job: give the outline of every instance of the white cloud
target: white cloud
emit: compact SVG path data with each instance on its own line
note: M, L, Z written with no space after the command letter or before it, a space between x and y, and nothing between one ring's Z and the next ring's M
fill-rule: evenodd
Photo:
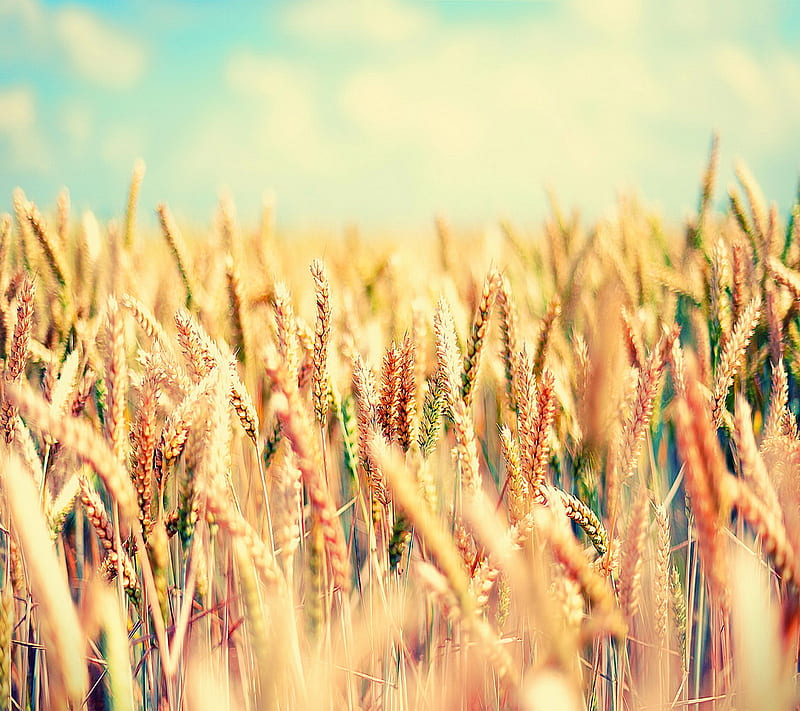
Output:
M55 36L72 67L84 78L108 88L126 88L135 84L143 75L147 61L146 53L141 43L133 37L101 20L98 16L87 9L76 6L66 6L55 11L52 19Z
M51 7L38 0L0 0L0 59L9 58L28 62L34 67L43 63L60 68L64 66L83 79L106 88L124 89L133 86L143 77L148 61L148 53L144 44L134 35L107 22L100 14L78 4L68 4Z
M585 46L559 52L564 36L551 26L531 23L516 27L467 27L441 35L440 40L367 69L354 71L343 83L340 94L341 110L364 140L366 150L386 161L398 159L417 162L418 189L454 208L476 209L481 203L490 211L539 197L544 183L551 182L576 196L581 191L592 209L612 198L614 186L633 180L644 142L648 140L647 116L665 108L664 90L627 48L606 45L601 53Z
M612 35L623 35L628 36L637 30L643 15L642 0L572 0L571 9L575 13L577 21L585 23L597 30Z
M318 173L336 165L334 156L340 154L324 124L326 117L319 105L319 85L313 74L295 63L250 52L242 51L233 55L226 64L225 77L228 87L244 102L235 106L232 122L239 123L242 113L252 118L253 145L266 152L270 158L291 161L297 168ZM211 116L205 124L218 120Z
M769 94L769 88L754 56L739 46L726 44L717 47L712 54L715 68L720 76L733 91L740 101L746 104L758 104L768 100Z
M73 156L78 156L88 147L93 131L93 121L91 109L84 103L76 101L67 101L60 109L59 113L60 127L67 139L66 147Z
M693 207L710 131L720 128L724 150L745 157L763 155L766 146L798 146L791 129L800 122L800 64L797 57L769 46L760 53L736 37L742 18L728 19L719 35L706 19L678 18L673 11L634 0L604 0L594 9L588 0L575 0L479 22L469 18L455 21L435 3L414 5L399 1L370 3L321 0L284 5L277 25L292 32L278 48L236 49L227 57L222 74L224 85L211 87L208 103L178 136L163 137L167 198L180 190L214 199L217 185L227 184L243 206L266 187L276 188L282 215L343 219L419 221L442 209L457 219L479 219L507 215L525 218L542 213L544 185L552 184L565 206L576 204L596 215L614 200L616 190L636 186L646 197L659 200L673 213ZM686 38L679 52L668 43Z
M290 5L283 16L286 28L308 39L323 41L381 43L402 41L419 34L431 25L432 16L423 8L403 0L301 0Z
M26 85L0 89L0 145L7 142L11 166L18 169L26 168L41 169L47 167L47 154L37 123L37 113L35 97L32 89Z
M324 0L287 6L282 20L312 48L303 55L238 51L228 58L224 77L233 98L204 112L179 157L184 176L214 170L239 194L250 187L277 186L281 204L341 216L423 218L440 209L466 219L541 213L544 186L551 183L565 204L577 204L594 215L614 200L616 190L634 187L675 211L692 208L709 133L719 127L725 148L745 157L762 154L767 146L798 145L792 129L800 119L800 61L794 55L771 48L760 54L735 36L743 25L739 16L730 19L724 32L682 32L686 19L635 0L603 0L596 9L579 0L553 6L522 19L453 22L434 10L397 2L363 5ZM347 61L321 62L320 48L336 42L358 49ZM680 53L669 47L660 32L670 26L669 38L688 38Z
M225 75L229 87L240 93L261 96L274 102L285 101L290 98L296 101L308 94L308 89L306 75L298 66L288 61L245 51L241 51L231 56L226 64Z
M0 92L0 130L7 133L32 128L35 118L35 112L33 92L27 87L14 87Z
M144 141L142 128L135 125L118 124L108 128L101 137L99 143L100 155L110 164L116 167L121 166L132 166L135 160L143 153Z
M41 25L43 21L43 11L37 0L0 0L0 17L7 21L10 19L18 19L26 26L30 28L37 27Z
M67 99L51 113L60 124L53 140L71 160L91 141L103 167L124 165L126 173L136 155L149 155L153 192L201 207L200 193L213 202L217 184L227 184L243 203L266 187L276 187L282 211L326 219L361 218L419 221L441 209L458 220L539 215L543 207L543 187L551 183L565 205L577 204L594 215L614 200L615 189L633 185L673 211L693 206L709 134L714 127L721 131L723 150L746 158L799 150L795 127L800 123L800 58L788 49L741 40L747 24L737 9L716 23L713 12L691 15L691 0L655 5L633 0L569 0L526 11L506 5L496 15L482 7L480 22L471 10L462 15L434 2L414 4L400 0L301 0L281 5L274 18L281 43L256 49L232 48L220 73L212 72L207 85L185 87L191 118L160 127L155 116L104 124L99 106ZM29 17L45 11L48 21L26 20L46 31L48 58L59 56L84 77L103 86L129 86L141 79L147 63L146 47L106 26L99 16L77 7L52 8L27 0ZM16 148L24 133L30 146L36 134L36 102L31 94L10 103L0 122L0 137ZM0 19L7 10L9 0L0 0Z

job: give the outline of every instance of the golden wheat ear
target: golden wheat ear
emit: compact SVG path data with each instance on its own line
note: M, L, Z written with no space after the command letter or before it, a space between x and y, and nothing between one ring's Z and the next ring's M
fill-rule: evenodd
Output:
M725 342L716 368L712 393L712 421L717 428L723 425L727 411L725 407L725 401L733 381L743 364L746 351L761 317L761 299L757 297L750 302L734 325L731 335Z
M678 452L684 464L684 482L689 499L705 574L714 597L726 608L729 603L729 591L727 574L727 547L722 528L722 522L730 506L725 484L729 475L717 437L708 400L697 377L697 366L694 358L687 358L687 385L686 396L678 401L676 412L676 437Z
M161 392L161 379L158 373L148 360L145 365L145 374L140 387L135 419L130 432L131 452L131 476L136 490L139 509L139 518L144 532L155 522L152 509L155 494L154 486L155 482L154 464L157 441L159 400Z
M30 354L28 350L32 330L35 288L33 280L26 276L23 280L18 295L17 316L4 373L5 382L11 384L19 384ZM0 407L0 423L4 432L6 442L10 444L14 438L15 422L18 409L4 398Z
M653 415L655 400L658 395L667 360L678 337L679 331L677 325L669 330L665 330L644 364L638 375L636 391L631 412L624 422L620 443L615 453L609 479L608 492L608 506L610 520L615 521L620 502L621 487L635 472L647 430Z
M272 306L274 311L278 349L285 362L288 376L293 379L298 380L301 357L297 323L294 312L288 287L282 281L275 284Z
M501 356L504 368L506 388L506 395L509 409L512 413L516 413L517 405L514 395L515 391L515 360L518 349L518 315L511 288L508 278L502 277L497 296L497 302L500 308L501 350Z
M192 308L196 301L197 296L195 287L191 276L188 270L188 264L185 245L183 238L168 206L162 203L156 209L164 237L175 261L180 276L184 286L186 308Z
M456 401L459 397L461 378L461 365L453 316L448 303L443 299L438 302L434 318L434 324L435 344L437 360L437 379L447 405L448 413L452 412Z
M124 244L127 249L131 249L134 245L136 240L136 211L141 185L146 172L146 165L142 159L137 159L133 167L125 214L124 227Z
M371 495L382 505L386 505L389 501L384 480L381 472L374 460L370 450L372 438L379 424L378 420L379 406L374 373L364 362L360 356L356 356L353 367L353 389L357 406L357 422L359 441L358 448L360 471L364 481L368 483Z
M25 216L44 253L46 261L56 281L62 289L66 291L67 281L66 270L61 253L54 244L53 240L41 214L36 206L31 202L27 202Z
M317 312L314 341L312 376L314 409L317 420L324 427L328 406L328 390L329 386L328 363L328 349L331 325L331 311L330 286L325 268L321 261L315 259L310 268L315 287Z
M492 270L486 277L478 305L475 311L470 337L464 359L462 377L461 396L468 408L471 403L489 323L488 320L500 287L501 279L499 272Z

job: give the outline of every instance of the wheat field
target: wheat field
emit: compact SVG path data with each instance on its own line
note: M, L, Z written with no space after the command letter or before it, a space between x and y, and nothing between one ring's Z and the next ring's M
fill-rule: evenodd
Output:
M0 706L4 709L794 709L800 615L800 438L797 425L800 367L800 202L783 218L742 165L724 212L714 210L717 141L701 179L698 213L683 226L668 226L633 200L621 200L614 216L588 226L554 200L542 230L503 223L483 233L463 234L439 218L427 233L397 244L357 234L327 240L277 231L270 204L252 225L224 198L209 228L190 229L159 204L159 233L137 227L143 163L134 168L125 215L101 227L91 214L73 215L66 190L51 209L32 204L19 189L0 223L2 499L0 506Z

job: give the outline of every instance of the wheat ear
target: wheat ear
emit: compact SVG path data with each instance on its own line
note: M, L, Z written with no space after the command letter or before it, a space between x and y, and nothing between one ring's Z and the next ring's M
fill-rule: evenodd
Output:
M138 406L135 420L130 434L131 446L131 476L136 489L139 508L139 516L144 532L152 521L152 510L154 473L153 466L157 441L156 421L160 394L160 381L153 368L146 364L144 378L140 389Z
M537 342L533 359L533 372L535 376L539 377L543 371L551 340L552 340L555 324L561 314L561 303L559 297L554 297L551 301L541 323Z
M581 527L597 551L601 555L606 554L609 548L609 538L606 529L592 509L576 497L560 489L557 492L567 516Z
M489 316L499 288L501 277L499 272L493 270L486 277L480 299L473 320L471 333L464 359L462 375L461 396L468 407L471 403L481 357L486 337Z
M277 282L274 288L273 308L275 317L278 347L280 353L284 360L289 377L298 380L300 360L300 349L298 341L298 334L297 323L288 289L283 282Z
M659 390L667 358L678 335L678 326L664 332L648 358L644 367L639 373L636 392L630 414L624 423L621 440L609 480L608 493L610 519L615 520L622 483L634 474L652 415L656 396Z
M718 169L719 155L719 135L715 132L712 136L708 162L703 175L702 186L699 209L698 228L702 230L704 225L704 220L707 214L712 197Z
M397 440L403 450L407 452L416 438L416 394L417 390L415 376L416 372L415 365L414 343L410 336L406 335L400 347L400 356L398 386L397 417Z
M158 342L161 347L168 349L171 347L171 340L164 329L150 309L137 299L129 294L124 294L120 299L120 305L130 312L141 329L150 339Z
M723 416L725 412L725 401L731 385L744 360L745 353L760 318L761 310L760 299L755 298L748 304L735 324L730 338L726 340L716 368L712 396L712 420L715 426L719 427L723 422Z
M438 302L434 318L435 347L437 359L437 380L447 406L447 412L451 413L456 401L459 397L461 380L461 365L456 336L454 320L448 303L443 299Z
M735 164L736 175L745 191L750 207L752 218L752 223L755 235L763 246L765 242L767 233L767 220L764 208L764 198L753 176L744 164L740 161Z
M370 442L378 422L378 399L373 371L364 363L360 356L356 356L353 368L353 387L357 405L357 422L359 437L359 462L362 475L369 486L373 496L384 506L387 502L387 494L380 470L375 463L370 451Z
M655 620L660 649L669 650L669 595L670 573L670 551L671 545L669 521L666 509L661 505L655 505L655 518L657 525L656 560L653 583L655 602Z
M323 263L316 259L311 265L311 272L315 286L317 313L315 332L312 378L313 386L313 399L316 418L320 425L324 425L328 407L328 390L329 386L328 361L328 344L330 336L331 320L330 286Z
M515 524L530 513L531 505L528 482L523 475L522 470L519 446L509 427L504 425L500 431L501 450L506 467L508 507L510 522Z
M33 320L33 303L35 291L32 279L26 277L23 281L18 297L17 316L8 359L4 373L5 382L12 384L19 383L29 355L28 350ZM0 415L6 442L13 442L17 409L3 398Z
M380 386L380 397L377 412L377 419L384 437L390 442L396 441L398 430L398 416L400 393L400 379L401 355L399 347L393 342L386 349L382 364Z
M518 316L510 284L507 278L502 277L497 296L497 301L500 307L501 355L504 368L507 400L509 408L512 413L516 413L517 407L514 395L515 391L514 381L515 377L515 361L518 350Z
M157 212L164 237L173 256L186 293L186 307L191 309L196 299L196 291L189 273L184 241L170 210L167 205L162 203L157 208Z
M146 171L146 167L143 160L139 159L134 163L131 179L125 215L124 242L125 246L129 249L133 246L135 238L136 218L136 210L141 184Z
M727 569L725 543L721 526L731 502L725 498L724 485L728 472L716 435L709 410L708 401L696 376L696 366L692 360L686 363L688 377L686 397L677 401L676 418L676 436L679 455L684 463L684 478L686 490L690 498L701 556L711 590L720 601L723 607L727 607L729 596L726 573Z
M42 215L33 203L28 202L26 209L26 218L44 253L48 264L56 280L62 288L66 288L66 271L62 260L61 253L55 246L46 227Z

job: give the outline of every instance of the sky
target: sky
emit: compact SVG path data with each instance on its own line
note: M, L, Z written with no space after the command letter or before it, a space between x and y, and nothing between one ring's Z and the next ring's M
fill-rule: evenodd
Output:
M439 213L454 221L479 225L502 219L534 223L545 215L548 186L565 206L595 217L612 208L619 195L632 193L669 219L682 220L696 208L698 187L713 130L721 137L720 209L737 159L743 160L784 214L791 208L800 169L800 9L795 0L642 2L635 0L279 0L268 2L185 0L65 3L54 0L0 0L0 211L10 210L12 189L20 185L39 205L52 206L61 187L68 186L74 210L91 209L105 220L123 213L133 162L142 157L147 167L141 194L140 220L153 222L156 204L166 201L180 218L210 223L221 194L233 196L241 221L256 223L264 199L274 199L279 223L290 225L421 227Z

